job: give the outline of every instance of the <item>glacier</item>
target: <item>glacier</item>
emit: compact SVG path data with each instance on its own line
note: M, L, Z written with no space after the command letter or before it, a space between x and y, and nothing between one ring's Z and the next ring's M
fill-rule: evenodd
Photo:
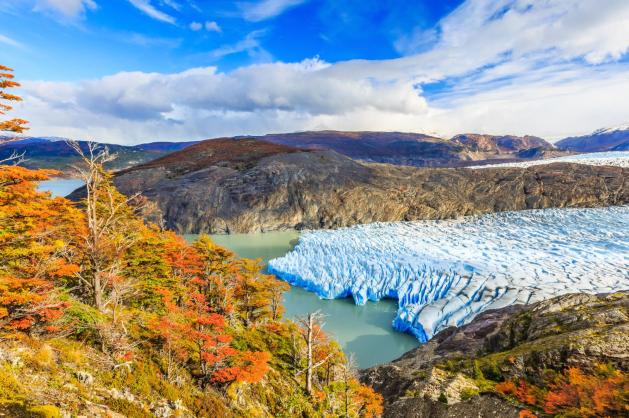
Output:
M598 293L629 289L629 206L583 209L549 209L499 213L448 220L381 223L362 225L335 230L306 231L293 250L284 256L268 261L269 272L294 285L302 287L326 299L350 297L359 305L385 298L397 298L398 311L392 325L396 330L413 334L419 341L425 342L442 329L467 323L481 312L518 303L526 304L570 292Z
M609 151L607 152L602 152L579 154L543 159L515 162L481 165L467 167L471 169L497 168L512 167L518 167L523 168L554 163L573 163L597 166L614 166L618 167L629 168L629 151Z

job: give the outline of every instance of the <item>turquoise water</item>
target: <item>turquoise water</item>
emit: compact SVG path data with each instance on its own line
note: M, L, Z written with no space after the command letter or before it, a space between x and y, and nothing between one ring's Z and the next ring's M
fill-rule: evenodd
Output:
M363 306L356 306L351 299L322 300L312 293L296 287L292 287L285 295L285 316L291 319L318 310L326 314L324 329L340 343L346 353L353 353L359 367L363 368L395 359L419 344L414 337L394 331L391 325L397 310L397 302L389 299L375 303L369 302ZM248 234L216 235L212 236L215 242L232 250L241 257L252 258L260 258L264 264L271 258L283 256L296 244L300 233L294 231ZM81 185L80 180L54 179L40 183L40 190L47 190L58 196L65 196ZM187 235L186 239L194 239L195 235Z

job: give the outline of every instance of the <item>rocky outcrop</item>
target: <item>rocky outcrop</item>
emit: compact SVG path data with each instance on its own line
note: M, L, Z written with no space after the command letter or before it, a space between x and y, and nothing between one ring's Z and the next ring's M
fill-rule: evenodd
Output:
M500 396L488 382L496 381L525 379L530 382L540 381L549 370L560 371L573 366L587 371L599 364L606 364L626 372L629 368L629 290L617 293L601 295L574 294L561 296L527 306L516 305L483 313L467 325L442 331L427 343L411 351L392 363L376 366L361 372L362 381L371 385L385 397L385 417L517 417L520 408Z
M535 148L554 149L553 145L541 138L533 136L525 136L521 137L510 135L499 136L476 134L461 134L453 137L452 141L457 142L469 148L474 151L486 152L498 154L505 154L522 151Z
M370 222L429 219L441 219L500 211L560 207L588 207L629 204L629 170L617 167L596 167L574 164L554 164L526 168L450 169L433 169L361 163L331 151L304 150L250 139L206 141L154 161L119 173L115 179L116 186L125 194L140 193L156 203L167 227L182 233L228 233L278 230L335 228Z

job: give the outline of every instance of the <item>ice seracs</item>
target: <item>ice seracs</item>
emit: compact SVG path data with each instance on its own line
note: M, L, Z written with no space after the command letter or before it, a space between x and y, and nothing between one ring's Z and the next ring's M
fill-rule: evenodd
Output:
M451 220L369 224L332 231L316 231L303 234L294 250L285 256L270 261L269 270L288 282L305 288L327 299L352 296L358 305L384 298L398 298L399 308L393 326L398 330L411 333L424 343L447 326L465 324L480 312L517 303L529 303L568 292L607 292L629 288L629 207L592 209L553 209L502 213Z

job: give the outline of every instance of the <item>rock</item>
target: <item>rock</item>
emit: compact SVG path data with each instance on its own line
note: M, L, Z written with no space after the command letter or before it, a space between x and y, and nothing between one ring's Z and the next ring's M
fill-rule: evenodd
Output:
M141 193L156 204L166 227L181 233L225 233L269 231L273 230L334 228L379 221L439 219L501 211L558 207L590 207L628 204L629 200L629 168L561 163L524 168L452 169L433 169L361 163L332 151L304 150L249 139L205 141L160 159L117 173L115 185L126 195ZM77 191L70 196L76 200L81 197L81 192Z
M361 381L370 385L385 398L385 417L502 417L517 416L518 409L490 392L463 399L474 391L476 367L492 366L481 371L487 377L497 374L514 381L524 377L529 381L540 381L546 370L563 370L568 367L576 366L586 370L594 368L598 364L608 364L622 371L629 371L629 290L615 293L594 295L570 294L529 305L515 305L482 313L465 326L443 330L427 343L409 352L391 363L372 367L361 372ZM447 397L448 406L438 401Z
M94 382L94 377L89 373L84 371L80 371L76 373L76 377L79 382L86 386L92 386Z

